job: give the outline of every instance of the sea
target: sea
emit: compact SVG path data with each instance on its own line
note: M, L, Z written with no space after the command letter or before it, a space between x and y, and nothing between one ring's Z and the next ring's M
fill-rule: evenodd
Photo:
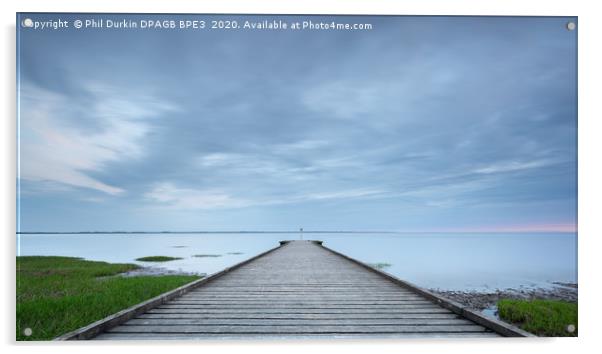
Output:
M202 233L155 233L21 234L17 235L17 256L48 255L78 257L89 260L137 264L146 267L154 267L169 271L200 274L212 274L278 245L280 240L321 240L325 246L361 261L377 267L390 274L424 288L453 291L488 291L525 288L549 288L561 283L577 283L577 235L572 233L333 233ZM160 263L142 262L135 259L147 256L165 256L178 257L183 259Z

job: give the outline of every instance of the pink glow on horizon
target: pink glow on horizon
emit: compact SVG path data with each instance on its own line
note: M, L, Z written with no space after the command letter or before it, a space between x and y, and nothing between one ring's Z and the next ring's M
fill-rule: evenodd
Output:
M431 230L433 232L505 232L509 233L532 232L577 232L577 225L568 223L566 224L541 224L519 225L493 226L487 227L472 227L439 229Z

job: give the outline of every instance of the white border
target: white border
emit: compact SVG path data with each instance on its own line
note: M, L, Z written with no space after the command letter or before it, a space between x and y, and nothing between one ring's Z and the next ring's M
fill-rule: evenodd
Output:
M600 41L602 13L595 8L595 1L557 0L540 1L518 0L493 1L473 0L418 0L414 1L372 0L299 0L295 1L275 0L217 0L213 1L171 0L158 1L122 0L84 1L54 0L7 0L0 2L2 25L2 108L4 112L1 127L2 191L3 201L0 215L3 228L4 278L2 295L3 313L0 330L3 337L2 345L10 352L79 353L83 350L92 353L104 353L112 349L134 350L141 349L148 353L162 353L176 351L183 353L196 353L200 350L241 351L252 353L304 353L319 350L350 353L362 353L368 350L376 350L380 353L400 352L423 353L442 351L453 353L497 353L522 352L571 353L591 351L600 346L599 321L602 317L598 300L602 290L596 270L602 268L600 262L600 212L597 202L601 200L599 183L602 179L600 168L602 161L600 154L600 115L600 66L602 62ZM579 16L579 254L580 311L578 339L564 339L472 341L464 340L427 341L423 340L399 341L338 341L266 343L256 342L200 343L196 342L187 344L161 343L112 344L70 343L16 344L14 340L15 322L14 306L15 282L15 150L15 15L16 11L87 12L180 12L203 13L264 13L379 14L440 15L534 15Z

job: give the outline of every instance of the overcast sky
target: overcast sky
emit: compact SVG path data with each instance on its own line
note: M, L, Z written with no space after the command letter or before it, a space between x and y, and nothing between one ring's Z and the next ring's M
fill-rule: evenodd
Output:
M281 230L285 229L441 231L567 231L576 228L576 31L566 31L567 18L339 17L336 21L373 23L372 31L300 31L56 30L19 29L20 119L20 231L137 230ZM287 21L307 19L286 16ZM67 19L78 16L52 16Z

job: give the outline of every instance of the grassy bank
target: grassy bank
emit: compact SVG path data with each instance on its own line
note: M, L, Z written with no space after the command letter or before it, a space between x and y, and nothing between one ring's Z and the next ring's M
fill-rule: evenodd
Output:
M16 310L17 340L47 340L81 327L126 308L197 279L197 276L164 276L112 277L117 274L138 268L135 264L113 264L102 262L86 261L78 258L29 256L27 257L17 257L17 301ZM27 337L24 333L27 328L31 328L31 335Z
M179 257L159 256L147 256L145 257L138 258L135 260L139 261L150 262L165 262L174 260L178 260L183 259Z
M553 337L568 336L577 336L578 305L575 303L553 300L500 300L498 303L498 312L501 319L514 324L527 331L540 336L549 336Z

